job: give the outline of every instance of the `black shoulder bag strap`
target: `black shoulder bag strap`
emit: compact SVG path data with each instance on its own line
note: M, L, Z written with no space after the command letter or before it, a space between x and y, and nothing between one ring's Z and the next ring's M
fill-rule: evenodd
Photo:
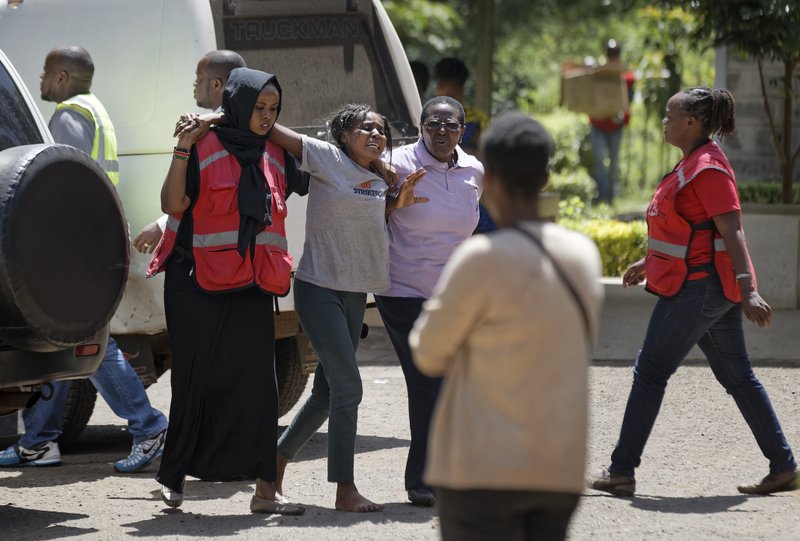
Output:
M593 341L589 316L586 308L577 291L561 267L545 248L540 239L528 231L517 225L512 225L511 228L517 231L530 239L551 262L556 272L572 296L581 313L586 334L586 342L591 346ZM591 347L589 353L591 354Z

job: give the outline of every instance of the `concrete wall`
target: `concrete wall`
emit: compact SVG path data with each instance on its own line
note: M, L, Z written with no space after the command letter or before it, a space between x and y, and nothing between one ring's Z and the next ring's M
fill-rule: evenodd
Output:
M757 65L754 61L744 60L724 48L717 49L715 86L728 88L733 93L736 103L736 133L724 140L722 145L733 166L739 181L758 180L774 180L779 182L782 178L779 162L775 154L763 101ZM764 66L765 83L770 92L770 105L776 126L780 134L783 111L782 95L784 68L782 63L766 62ZM800 143L800 99L795 99L793 110L793 127L792 144L795 149ZM793 89L796 96L800 95L800 70L796 69L793 79ZM796 165L794 179L796 183L800 179L800 164Z
M722 145L734 169L738 182L769 180L781 182L782 176L772 141L762 95L757 62L742 59L725 48L718 48L716 58L716 86L730 88L736 101L736 133L723 141ZM799 249L800 209L778 205L744 205L744 226L750 245L751 256L757 272L760 294L776 309L794 309L800 306L800 258ZM783 113L782 95L784 68L782 63L764 62L765 85L769 90L770 104L773 118L779 131ZM793 124L792 147L797 148L800 143L800 99L795 99L793 110ZM800 70L796 69L793 78L793 89L796 96L800 96ZM794 176L795 184L800 180L800 163L797 163Z
M800 205L744 205L743 212L744 229L749 242L749 249L757 274L759 293L774 309L795 309L800 307Z

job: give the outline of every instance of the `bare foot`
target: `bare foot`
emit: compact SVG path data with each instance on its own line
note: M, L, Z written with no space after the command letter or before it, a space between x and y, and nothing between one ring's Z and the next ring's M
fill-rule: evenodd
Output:
M362 496L358 491L354 482L343 482L337 484L337 491L335 507L337 510L362 513L382 511L385 506L373 502Z

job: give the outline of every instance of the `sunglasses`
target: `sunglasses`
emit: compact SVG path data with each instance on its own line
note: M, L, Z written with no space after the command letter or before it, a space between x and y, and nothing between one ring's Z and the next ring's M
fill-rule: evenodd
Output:
M443 122L435 120L430 120L425 122L423 126L426 130L433 131L438 131L443 128L451 132L459 132L462 126L457 122Z

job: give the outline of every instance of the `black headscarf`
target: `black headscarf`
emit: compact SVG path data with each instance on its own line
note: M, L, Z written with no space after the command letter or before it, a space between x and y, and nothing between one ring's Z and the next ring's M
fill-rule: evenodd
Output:
M241 167L238 191L238 203L240 218L237 252L243 257L255 234L257 226L271 225L271 194L266 185L266 179L263 172L259 166L269 134L262 136L253 133L249 128L250 121L258 96L264 87L270 83L276 87L281 98L282 91L275 75L260 71L246 68L236 68L231 71L223 92L222 108L225 114L226 125L212 127L224 148L237 159ZM281 109L279 100L278 113Z

